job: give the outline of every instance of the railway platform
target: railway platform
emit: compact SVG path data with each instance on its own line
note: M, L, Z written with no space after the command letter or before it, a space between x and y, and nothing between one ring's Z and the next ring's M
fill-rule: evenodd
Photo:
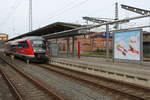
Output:
M143 62L142 64L136 63L132 63L114 62L111 60L107 60L102 58L86 57L77 58L73 58L69 57L70 58L64 57L65 58L61 57L62 58L56 57L51 57L49 61L50 64L56 65L67 68L75 70L84 72L98 76L99 76L115 80L123 81L129 83L137 85L139 85L150 88L150 63L148 62Z

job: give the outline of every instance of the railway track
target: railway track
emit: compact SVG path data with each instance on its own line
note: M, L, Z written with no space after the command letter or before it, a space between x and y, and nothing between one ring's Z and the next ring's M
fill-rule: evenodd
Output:
M38 80L45 84L45 85L48 89L50 87L52 91L54 91L60 95L66 100L116 100L109 96L104 93L95 91L96 90L90 89L90 88L76 82L72 79L65 76L61 74L55 73L57 72L50 71L46 69L40 67L36 67L35 65L30 64L26 64L26 63L22 61L17 59L11 60L10 57L5 56L4 58L7 59L8 62L14 65L18 68L26 73L28 73L28 75L32 75L33 77L38 78Z
M101 89L107 91L104 93L112 94L115 98L115 100L150 100L150 89L145 89L147 88L137 86L130 84L124 83L120 81L117 81L109 79L105 79L105 78L92 75L86 74L88 73L83 73L78 71L70 70L72 69L63 68L58 66L43 64L36 64L36 66L39 66L41 68L55 72L56 72L62 75L62 74L68 77L72 77L71 78L81 82L84 84L90 84L88 85L92 86L97 89Z
M6 78L3 74L0 68L0 100L17 100L18 98L16 94L15 93L14 89L12 89L11 84L10 86L8 82L7 84Z
M119 95L115 98L117 99L121 97L122 99L123 100L150 100L150 89L144 87L138 86L131 84L125 83L123 82L110 79L108 79L101 77L96 76L81 72L72 70L71 69L63 68L58 66L43 64L37 65L36 63L36 67L37 66L44 68L48 70L54 71L58 73L60 73L66 76L71 77L77 80L93 85L98 88L103 89L109 92L110 92L116 96L116 94Z
M2 63L4 67L1 67L1 71L3 75L7 81L14 91L16 95L18 100L43 100L41 99L48 100L64 100L63 98L54 92L49 89L50 88L45 87L45 86L42 82L38 81L38 79L33 77L33 76L28 75L23 71L20 70L20 69L9 63L2 58L0 58L0 60Z
M6 81L14 95L12 96L16 96L14 97L18 100L23 100L20 93L18 91L14 84L11 82L5 72L0 69L0 73L1 73L3 77Z

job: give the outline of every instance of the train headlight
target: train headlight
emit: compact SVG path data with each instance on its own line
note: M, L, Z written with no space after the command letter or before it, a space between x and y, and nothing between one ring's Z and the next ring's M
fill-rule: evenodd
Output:
M39 51L35 49L33 51L35 52Z
M34 52L41 53L47 52L45 51L47 50L40 49L34 49Z

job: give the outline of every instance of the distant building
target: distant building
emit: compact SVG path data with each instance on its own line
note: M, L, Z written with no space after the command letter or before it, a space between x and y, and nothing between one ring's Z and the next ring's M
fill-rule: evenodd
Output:
M148 32L143 32L143 43L149 45L150 45L150 33Z
M100 50L105 50L106 48L106 33L104 32L91 32L83 35L79 35L75 36L75 39L74 44L76 50L77 48L76 49L78 42L79 40L80 42L80 47L81 47L80 49L82 53L86 52L90 52ZM55 39L51 39L51 43L54 42L58 44L59 52L60 53L66 53L67 51L67 39L66 37L62 37L62 38L57 39L57 43ZM72 38L70 38L69 41L69 51L71 54L72 50ZM112 47L112 36L110 36L109 41L109 46L111 50Z
M143 53L144 57L150 57L150 33L148 32L143 32Z
M100 49L105 50L106 48L106 41L107 41L106 37L106 33L104 32L94 32L92 33L87 33L86 35L82 35L76 36L76 40L77 39L75 43L77 44L77 41L80 41L81 49L82 52L87 52L96 51ZM113 34L110 34L109 41L109 47L112 48L112 36L111 35Z
M8 40L8 34L4 33L0 33L0 40Z

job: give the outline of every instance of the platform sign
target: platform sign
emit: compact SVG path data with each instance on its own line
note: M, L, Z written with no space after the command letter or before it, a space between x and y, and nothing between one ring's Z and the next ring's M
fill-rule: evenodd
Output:
M114 36L114 58L116 59L120 59L135 60L141 60L141 30L133 30L135 31L121 32L116 32Z

